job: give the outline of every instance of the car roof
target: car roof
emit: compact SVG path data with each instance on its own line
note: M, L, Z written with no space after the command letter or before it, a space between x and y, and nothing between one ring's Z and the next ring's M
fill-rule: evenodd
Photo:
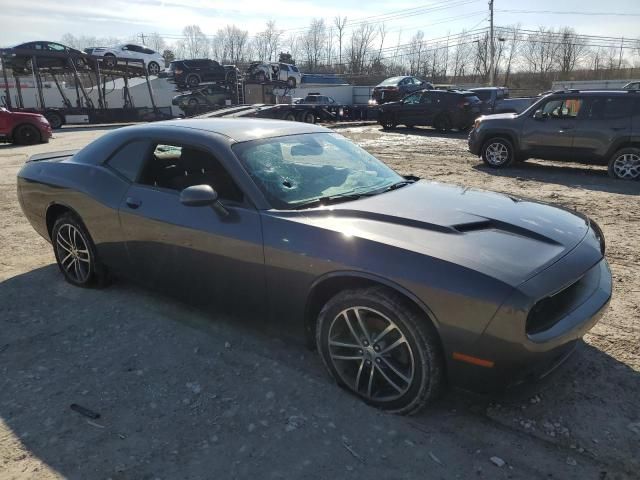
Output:
M237 142L243 142L258 139L308 133L328 133L333 132L325 127L299 122L267 119L245 118L208 118L203 119L169 120L140 126L126 127L131 129L138 128L171 127L188 128L223 135Z
M638 92L631 90L581 90L569 90L565 91L561 91L551 92L552 95L564 95L573 96L577 95L588 96L615 95L622 95L620 96L628 95L632 95Z

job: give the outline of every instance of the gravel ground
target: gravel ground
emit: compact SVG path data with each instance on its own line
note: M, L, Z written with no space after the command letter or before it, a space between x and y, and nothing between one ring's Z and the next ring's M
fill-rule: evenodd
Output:
M467 152L463 135L443 135L424 129L383 132L375 125L337 129L400 171L440 181L494 190L574 207L597 220L605 232L614 279L614 296L609 311L563 368L546 380L492 399L453 391L416 417L396 417L365 406L329 382L318 358L298 341L283 337L276 326L266 331L257 320L198 310L122 281L105 290L81 290L66 284L56 268L50 246L35 233L21 215L15 192L15 175L23 161L32 153L78 148L104 133L108 128L69 128L56 133L50 144L30 147L0 146L0 478L146 479L273 478L478 478L633 479L640 470L640 321L639 184L611 181L603 168L529 161L505 172L489 171ZM92 420L68 408L75 403L101 414Z

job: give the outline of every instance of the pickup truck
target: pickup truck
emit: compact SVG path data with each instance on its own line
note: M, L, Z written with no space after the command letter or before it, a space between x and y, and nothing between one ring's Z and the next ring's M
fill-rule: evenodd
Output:
M481 113L484 115L500 113L519 113L531 105L538 98L509 98L509 92L507 88L503 87L482 87L471 89L482 102L481 109Z

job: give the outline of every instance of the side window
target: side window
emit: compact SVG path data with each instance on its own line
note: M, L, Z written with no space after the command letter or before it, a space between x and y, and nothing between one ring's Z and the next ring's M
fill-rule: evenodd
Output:
M593 100L589 114L589 118L594 118L604 120L623 118L630 116L632 113L632 108L633 104L632 99L624 97L600 97Z
M424 92L422 95L420 102L420 103L425 104L429 104L433 103L433 97L431 93L429 92Z
M106 162L108 166L112 168L132 182L136 181L147 155L149 147L149 142L145 140L143 141L134 141L127 144L112 155L110 159Z
M157 53L153 50L148 48L142 48L142 53L147 54L152 54Z
M47 44L48 50L53 51L63 52L65 51L65 47L59 44L53 43L49 43Z
M421 94L419 93L415 93L406 97L403 101L404 104L416 104L420 103Z
M216 158L206 151L186 146L174 144L156 144L147 158L143 173L138 183L156 187L179 191L191 186L204 184L209 185L216 191L221 199L241 202L243 198L242 193L228 173Z
M557 99L551 100L544 105L543 110L543 116L550 118L565 119L576 118L580 111L583 103L583 99L573 98L567 99Z
M280 64L279 67L281 71L289 71L289 67L285 64Z

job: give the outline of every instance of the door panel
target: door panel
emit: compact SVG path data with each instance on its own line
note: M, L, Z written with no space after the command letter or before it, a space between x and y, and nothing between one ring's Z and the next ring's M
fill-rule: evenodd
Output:
M585 117L577 124L574 136L574 149L577 157L586 160L593 160L604 159L615 141L630 139L631 131L632 104L627 97L603 97L593 97L586 107Z
M575 98L562 98L558 99L552 99L541 106L544 118L534 118L533 113L529 116L524 124L521 137L521 149L529 155L547 159L570 159L574 157L573 142L575 130L580 120L583 100Z
M254 308L264 306L264 264L260 218L256 210L242 207L228 206L229 216L222 219L211 207L188 207L179 203L179 192L140 185L132 185L120 205L120 216L133 273L139 279L155 287L175 293L189 301L223 304L231 303L236 307Z

